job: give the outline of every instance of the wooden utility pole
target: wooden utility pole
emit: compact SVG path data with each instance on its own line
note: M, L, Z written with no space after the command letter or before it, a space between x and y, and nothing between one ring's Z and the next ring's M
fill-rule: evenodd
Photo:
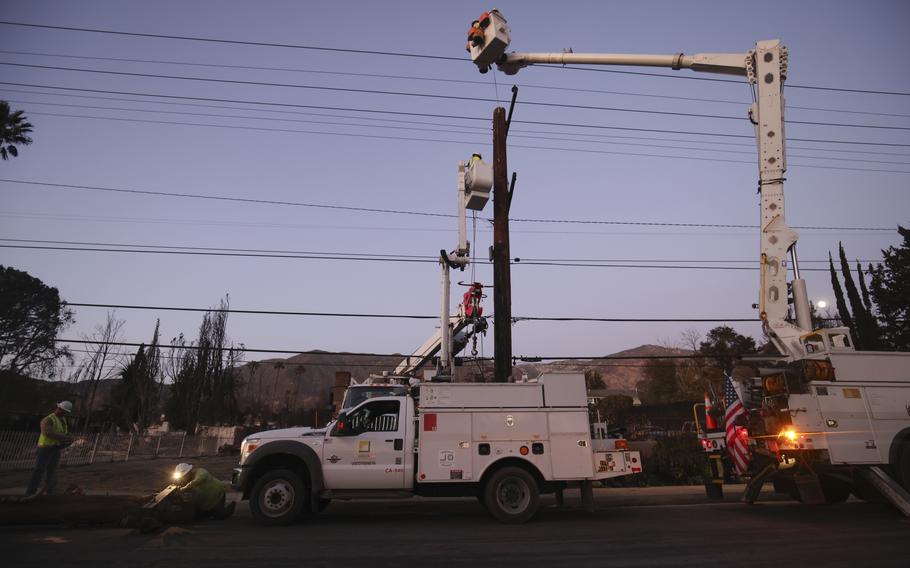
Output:
M493 153L494 209L492 261L494 266L493 277L494 315L494 348L495 382L508 382L512 374L511 303L510 251L509 236L509 211L511 198L508 178L506 145L507 133L506 112L504 108L498 106L493 112Z

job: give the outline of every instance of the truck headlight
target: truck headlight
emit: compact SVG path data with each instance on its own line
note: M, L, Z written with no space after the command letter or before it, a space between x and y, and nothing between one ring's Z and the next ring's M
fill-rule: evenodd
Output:
M259 445L261 439L255 438L246 438L241 442L240 463L244 463L247 458Z
M795 429L791 428L786 428L780 432L779 437L783 437L787 442L793 443L797 442L798 438L798 434Z

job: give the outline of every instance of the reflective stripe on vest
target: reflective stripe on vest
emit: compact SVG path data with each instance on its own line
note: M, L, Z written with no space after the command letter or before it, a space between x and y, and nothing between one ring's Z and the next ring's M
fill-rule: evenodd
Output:
M65 435L68 433L66 421L52 412L48 417L52 422L55 433ZM45 436L44 434L39 434L38 447L49 447L59 445L58 441Z

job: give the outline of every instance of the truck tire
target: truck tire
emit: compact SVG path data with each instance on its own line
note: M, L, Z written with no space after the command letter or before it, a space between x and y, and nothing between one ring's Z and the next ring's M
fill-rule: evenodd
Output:
M505 467L493 473L484 487L483 502L493 517L505 524L520 524L526 522L532 518L539 508L539 490L537 482L533 475L523 469L516 467Z
M851 494L851 486L843 481L823 476L820 480L821 489L825 499L825 504L836 504L845 502Z
M288 525L297 520L307 502L305 485L300 475L292 470L284 469L278 469L267 472L256 480L250 494L250 509L253 516L260 524L272 526Z
M905 441L900 449L895 466L896 479L901 486L908 491L910 491L910 441Z

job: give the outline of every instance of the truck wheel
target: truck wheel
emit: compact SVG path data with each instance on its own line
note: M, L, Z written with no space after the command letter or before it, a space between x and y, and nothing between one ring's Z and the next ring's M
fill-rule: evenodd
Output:
M521 524L532 518L539 508L539 489L535 478L529 473L523 469L515 467L506 467L495 472L487 482L484 491L483 501L490 513L501 522L509 524Z
M835 504L845 502L848 498L851 492L851 486L841 480L821 477L820 481L821 489L825 499L826 504Z
M910 491L910 442L904 442L898 456L895 469L896 479L905 490Z
M305 486L299 474L293 471L285 469L278 469L266 473L255 482L250 494L250 509L253 516L259 523L272 526L287 525L295 521L300 515L306 503L306 497Z

